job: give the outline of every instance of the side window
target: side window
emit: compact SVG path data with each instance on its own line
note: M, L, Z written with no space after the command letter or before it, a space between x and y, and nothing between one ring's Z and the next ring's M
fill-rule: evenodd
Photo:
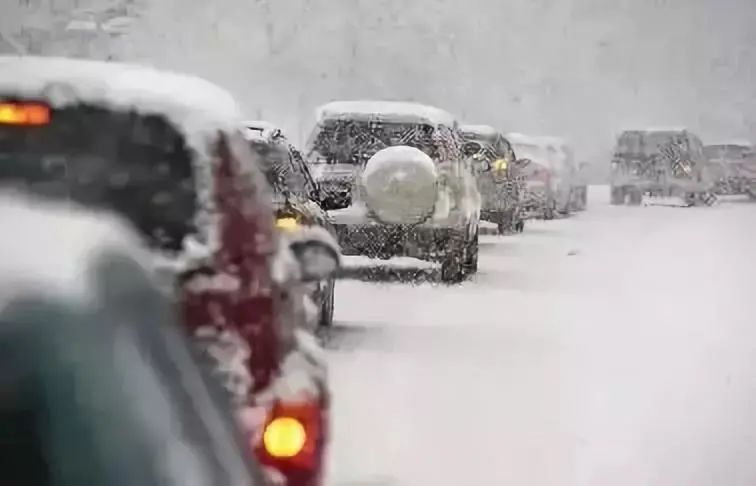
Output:
M461 145L460 136L456 131L452 131L449 127L443 126L439 126L436 131L438 144L440 149L440 157L442 160L455 161L461 160Z

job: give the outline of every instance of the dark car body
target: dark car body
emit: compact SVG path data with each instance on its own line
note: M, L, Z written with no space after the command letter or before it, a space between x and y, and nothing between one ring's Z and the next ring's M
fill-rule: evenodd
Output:
M277 226L285 235L291 231L296 231L300 225L323 227L335 237L335 231L331 219L321 205L324 198L318 185L313 178L302 154L285 136L282 131L265 122L257 122L245 122L243 130L251 149L262 163L261 168L273 190L273 203L276 216ZM335 279L331 278L325 281L312 284L311 296L318 309L316 325L320 328L330 327L333 323L334 305Z
M2 240L0 284L4 294L0 322L0 451L6 476L11 484L73 486L86 484L164 486L184 484L258 486L267 484L260 466L252 461L250 445L244 441L221 389L198 364L193 348L172 310L169 300L160 292L131 232L104 217L20 198L2 197L0 218L9 234ZM41 259L33 258L34 252L45 248L52 239L57 243Z
M296 329L304 323L304 307L294 285L293 272L284 264L286 251L276 229L267 184L238 128L242 116L228 93L200 79L128 65L64 59L0 57L0 183L51 198L117 212L135 226L150 246L158 263L170 270L172 293L183 324L199 345L207 342L207 335L230 336L243 350L233 392L240 407L263 407L267 417L259 426L265 428L279 413L288 413L285 401L272 393L278 380L286 379L285 360L297 351ZM278 467L291 486L318 484L327 432L327 384L314 377L320 390L295 410L307 409L308 447L289 460L268 457L265 448L257 448L260 462ZM259 441L262 429L250 431L250 440Z

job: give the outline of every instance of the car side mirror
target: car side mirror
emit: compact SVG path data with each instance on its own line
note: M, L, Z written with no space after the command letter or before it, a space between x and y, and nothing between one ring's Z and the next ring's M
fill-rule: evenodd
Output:
M334 275L341 268L341 256L339 247L335 240L327 230L319 226L304 226L288 236L290 240L290 248L300 266L300 274L302 282L309 282L325 280Z

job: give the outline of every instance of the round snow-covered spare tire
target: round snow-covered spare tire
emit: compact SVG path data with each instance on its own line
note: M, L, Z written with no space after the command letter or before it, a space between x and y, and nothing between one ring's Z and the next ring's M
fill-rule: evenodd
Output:
M380 150L369 159L361 178L365 203L379 221L384 223L395 224L411 224L420 223L428 219L433 212L437 196L437 187L438 173L433 160L421 150L406 146L394 146Z

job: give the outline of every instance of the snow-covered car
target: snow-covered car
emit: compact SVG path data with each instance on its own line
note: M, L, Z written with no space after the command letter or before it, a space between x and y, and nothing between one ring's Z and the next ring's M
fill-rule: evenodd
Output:
M326 211L320 206L320 202L324 199L318 186L312 176L301 152L287 139L282 130L269 122L261 121L246 121L243 127L243 132L252 150L263 164L261 168L273 190L273 202L276 213L276 224L285 236L298 231L301 226L318 226L326 229L336 238L335 230ZM334 312L335 276L313 284L310 295L318 309L316 324L318 328L326 328L332 326Z
M555 177L549 161L549 154L542 142L528 136L516 133L510 133L506 136L511 143L518 159L525 160L529 162L520 172L525 181L524 208L524 217L529 218L554 219L557 209L557 194L558 190Z
M464 125L459 128L464 139L463 154L468 157L472 157L476 162L474 165L478 189L481 194L482 205L481 210L481 219L496 224L500 234L511 232L522 232L524 228L524 200L525 190L523 177L518 177L520 171L518 165L523 163L516 159L515 153L509 141L493 127L486 125Z
M152 274L147 253L140 245L139 238L123 222L106 215L13 194L0 194L0 220L6 233L0 241L0 293L4 296L0 313L0 352L3 364L0 374L0 449L4 473L13 484L36 485L128 485L163 486L171 484L267 486L262 468L256 463L221 390L197 362L187 337Z
M618 206L627 203L631 205L641 205L644 195L656 198L679 200L682 205L712 204L716 199L713 193L715 183L708 169L700 138L685 128L662 128L664 129L625 130L618 136L611 164L611 203Z
M714 184L713 192L718 195L740 195L749 194L750 184L748 171L745 166L746 160L755 152L754 148L750 142L732 142L728 143L705 145L703 149L707 162L707 169Z
M316 125L307 144L307 159L316 178L322 185L336 185L346 191L349 207L330 211L344 255L363 255L385 259L397 256L407 256L441 263L441 280L448 282L459 281L477 270L478 250L478 231L481 202L470 161L461 154L461 137L455 117L440 109L416 103L376 101L337 101L318 107L316 114Z
M526 158L534 161L548 169L550 177L550 195L545 198L549 200L544 213L568 215L574 207L574 191L579 185L576 180L577 171L572 151L567 141L563 138L551 136L533 136L510 132L507 136L514 147L515 153L521 158Z
M231 95L203 79L131 65L55 58L0 57L0 184L50 198L115 211L136 227L152 251L155 272L164 278L183 322L197 345L217 358L214 372L223 382L239 409L257 408L262 418L250 432L261 462L289 480L289 486L317 484L321 475L327 434L329 403L324 360L306 360L301 357L312 355L297 330L306 326L304 293L299 291L302 282L326 279L338 263L338 249L324 238L301 239L285 245L276 230L268 185L239 129L244 118Z

